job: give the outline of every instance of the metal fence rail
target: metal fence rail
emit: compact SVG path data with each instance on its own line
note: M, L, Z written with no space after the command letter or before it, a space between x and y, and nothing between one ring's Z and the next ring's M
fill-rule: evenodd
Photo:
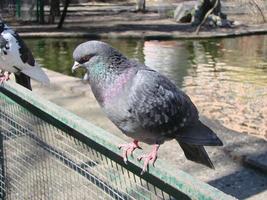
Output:
M160 169L161 164L159 160L155 168L151 167L148 174L140 175L142 164L130 159L128 165L124 164L116 145L123 141L69 112L45 100L31 92L14 83L7 83L0 87L0 157L0 195L1 199L71 199L150 199L233 199L233 198L214 188L193 178L184 172L177 170L176 178L163 171L166 167Z

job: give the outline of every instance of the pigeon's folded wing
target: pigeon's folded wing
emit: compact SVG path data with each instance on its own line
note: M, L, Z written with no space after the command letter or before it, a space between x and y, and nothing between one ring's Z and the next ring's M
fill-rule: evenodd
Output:
M18 33L15 32L11 34L16 38L16 39L19 46L20 57L21 59L28 67L23 69L22 70L21 72L26 75L35 80L40 82L45 85L48 85L50 81L49 80L48 76L45 73L39 66L37 62L35 60L32 54L32 53L24 42L18 34Z
M15 37L19 46L19 50L21 59L24 63L26 63L31 66L35 66L35 60L31 52L28 48L24 42L18 34L19 33L14 32L13 34L12 32L13 37Z
M165 77L157 72L149 69L143 69L138 71L133 81L129 96L129 111L133 116L141 124L139 125L148 130L162 134L166 136L173 137L176 132L180 129L198 120L198 112L196 108L193 104L188 96L177 88L174 84Z
M45 85L49 85L50 82L48 77L44 71L37 65L33 67L29 67L21 71L24 74L35 80L40 82L41 83Z
M7 42L1 34L0 37L0 49L2 49L6 47L7 43Z

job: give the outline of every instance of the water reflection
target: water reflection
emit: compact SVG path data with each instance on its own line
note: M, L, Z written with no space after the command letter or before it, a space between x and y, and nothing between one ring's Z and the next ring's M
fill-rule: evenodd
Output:
M238 131L265 136L267 139L267 87L267 64L266 60L267 56L267 37L259 36L247 37L236 39L210 40L194 41L181 41L161 42L153 41L145 42L144 51L146 64L155 68L170 76L185 91L189 94L198 107L201 113L211 118L219 120L225 126Z
M170 78L176 83L178 87L181 87L183 82L184 77L188 75L188 71L191 66L189 56L191 55L187 48L187 46L184 42L170 41L145 41L144 46L143 53L144 51L145 64L161 72Z
M201 113L210 118L218 120L225 126L234 130L263 136L267 137L267 36L255 36L251 37L242 37L234 39L199 40L171 41L153 41L131 40L105 40L130 58L136 59L157 70L174 80L176 84L189 94ZM25 40L30 47L40 63L47 68L66 74L71 75L72 57L72 53L75 47L80 43L86 41L86 39L40 39L36 40ZM81 71L79 76L82 77Z
M37 60L42 66L55 71L69 75L71 75L71 67L73 64L72 55L73 51L76 47L79 44L86 40L76 39L70 39L72 40L64 39L29 39L27 40L26 41L27 45L32 49L34 55ZM78 75L82 76L82 73Z

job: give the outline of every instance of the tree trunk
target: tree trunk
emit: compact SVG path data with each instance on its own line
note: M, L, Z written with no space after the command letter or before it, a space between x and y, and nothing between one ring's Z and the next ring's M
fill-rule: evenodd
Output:
M226 16L225 17L224 13L222 17L221 8L221 4L220 0L198 0L196 8L195 13L192 20L192 25L194 25L196 26L200 24L209 10L211 10L213 7L213 11L209 14L212 14L221 17L225 18ZM218 1L216 6L216 1Z
M61 17L60 21L57 27L58 29L62 28L62 26L64 22L67 12L68 7L70 2L70 0L65 0L65 3L63 11Z
M55 22L55 18L56 16L60 16L60 1L58 0L50 0L50 12L49 19L49 23L53 24Z
M4 6L4 1L1 0L0 3L0 10L2 10Z
M144 0L136 0L136 11L145 12L146 8L146 1Z

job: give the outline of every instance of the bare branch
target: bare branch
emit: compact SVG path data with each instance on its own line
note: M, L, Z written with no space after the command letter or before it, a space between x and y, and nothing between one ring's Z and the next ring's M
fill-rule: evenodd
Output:
M216 1L213 7L207 12L202 21L198 26L195 32L196 35L200 34L199 33L199 31L202 25L206 22L207 18L214 10L217 6L219 2L219 0L216 0Z

